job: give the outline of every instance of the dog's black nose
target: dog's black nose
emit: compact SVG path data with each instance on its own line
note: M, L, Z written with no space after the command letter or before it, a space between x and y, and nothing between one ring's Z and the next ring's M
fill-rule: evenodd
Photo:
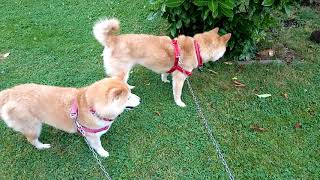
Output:
M135 107L129 106L127 106L126 109L129 110L133 109Z

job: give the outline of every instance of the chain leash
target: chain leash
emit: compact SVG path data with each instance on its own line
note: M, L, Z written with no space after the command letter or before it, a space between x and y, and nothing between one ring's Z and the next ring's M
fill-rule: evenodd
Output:
M103 175L104 175L106 179L111 180L113 179L111 177L104 166L101 161L94 149L90 146L90 144L86 138L85 135L85 133L81 125L78 121L76 117L75 119L75 123L77 127L77 128L81 134L84 138L84 139L88 146L99 167L103 173Z
M105 179L112 180L112 178L111 177L102 163L100 159L95 151L90 145L87 139L85 138L84 138L86 143L88 144L89 148L92 153L92 154L96 160L96 161L100 168L103 173L103 175L107 178Z
M188 86L189 90L192 95L194 101L196 105L196 108L198 112L198 114L202 120L205 127L212 143L215 148L215 149L218 154L218 156L222 162L223 166L224 164L225 171L226 171L228 175L230 180L234 180L234 177L227 163L221 150L220 146L218 142L215 138L212 130L208 124L208 122L204 115L200 106L199 101L194 92L188 78L186 79Z

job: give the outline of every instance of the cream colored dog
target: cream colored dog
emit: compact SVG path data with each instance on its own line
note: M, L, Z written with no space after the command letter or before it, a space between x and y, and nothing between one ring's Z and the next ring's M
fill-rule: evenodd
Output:
M83 132L84 136L88 141L93 149L101 156L106 157L110 154L103 149L100 140L100 136L108 131L114 119L122 113L125 108L132 108L140 104L140 98L131 94L127 84L123 82L123 78L106 78L86 87L78 89L74 88L55 87L51 86L32 84L27 84L19 85L9 89L0 92L0 116L8 126L23 134L32 145L39 149L49 148L51 144L42 144L39 140L42 124L44 123L69 133L75 133L79 131ZM70 113L74 113L72 118L70 118Z
M130 70L137 64L141 65L158 73L161 73L161 79L165 82L169 82L167 79L167 72L173 67L175 59L175 49L172 44L172 40L167 36L157 36L141 34L133 34L115 35L119 30L119 21L115 19L105 19L96 23L93 28L93 33L95 37L104 47L103 55L104 65L107 75L112 76L112 77L121 72L125 72L125 83L128 79ZM198 67L197 54L195 48L195 40L200 47L200 55L205 63L209 61L215 61L222 57L226 50L227 43L231 37L231 33L221 36L216 33L220 29L216 28L208 32L197 34L193 37L190 37L182 35L176 38L180 51L179 66L184 70L189 72ZM177 105L184 107L185 105L181 99L181 95L184 82L188 75L185 73L178 71L174 71L172 74L172 78L174 99Z

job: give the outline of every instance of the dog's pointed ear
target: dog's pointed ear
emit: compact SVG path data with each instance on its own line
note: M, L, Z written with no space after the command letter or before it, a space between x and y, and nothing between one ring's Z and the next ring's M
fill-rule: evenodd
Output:
M124 81L125 77L125 73L123 72L119 72L121 73L118 73L115 77L118 79L122 81Z
M222 41L226 42L225 43L229 41L231 37L231 33L227 33L229 34L226 34L222 36L221 37Z
M219 31L219 27L217 27L213 29L210 31L213 33L218 33Z
M121 99L119 98L125 94L125 89L123 88L113 88L111 89L110 89L108 93L109 97L110 97L114 100Z

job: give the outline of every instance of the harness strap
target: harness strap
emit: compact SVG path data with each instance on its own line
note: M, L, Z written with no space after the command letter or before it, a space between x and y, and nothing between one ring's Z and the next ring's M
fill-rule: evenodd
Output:
M177 40L175 39L173 39L172 42L172 44L174 48L174 64L172 68L168 71L167 72L167 73L171 73L177 70L182 73L187 74L185 75L189 76L193 73L182 68L179 64L180 55L180 51Z
M195 49L198 62L198 68L201 68L203 65L203 61L202 57L200 53L200 47L199 43L195 40L194 41L194 45Z
M178 71L188 76L191 76L192 74L192 72L186 70L179 65L180 53L180 51L177 40L175 39L173 39L172 42L172 44L174 48L174 63L173 67L169 70L168 69L167 73L171 73L177 70ZM200 47L197 41L195 39L194 41L194 45L197 58L198 64L198 68L202 67L203 65L203 61L200 52Z

